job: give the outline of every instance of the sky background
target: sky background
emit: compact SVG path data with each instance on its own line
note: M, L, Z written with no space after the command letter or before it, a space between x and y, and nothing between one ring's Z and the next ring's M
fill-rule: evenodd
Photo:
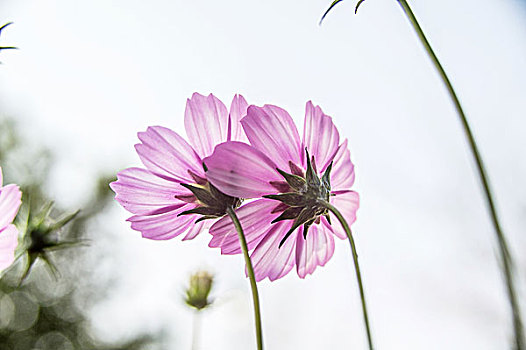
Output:
M317 23L330 1L314 0L140 1L136 0L48 1L0 1L0 23L16 22L2 33L0 44L19 46L20 50L0 53L0 114L16 119L26 139L49 146L57 158L47 189L62 206L76 208L94 187L97 175L141 164L133 148L137 133L152 125L164 125L184 135L183 118L186 100L194 92L213 93L229 105L234 93L240 93L252 104L272 103L287 109L302 129L305 103L310 99L332 117L342 136L348 138L356 173L354 189L362 195L355 231L375 342L380 349L503 349L512 335L508 306L496 258L496 244L471 156L449 97L395 0L366 0L354 16L354 0L337 5L321 27ZM410 4L452 80L471 123L489 172L502 222L517 262L517 275L523 309L526 284L526 137L526 5L525 1L453 0L432 1L414 0ZM250 294L241 256L221 257L218 250L207 249L208 233L190 242L172 241L156 242L145 240L124 221L128 215L116 202L94 227L91 261L95 267L88 280L96 287L98 280L115 280L104 299L90 310L94 332L106 339L121 339L141 330L166 330L168 349L190 348L192 314L180 301L189 274L200 267L216 273L215 305L203 317L202 349L251 349L255 347ZM346 241L338 241L332 261L301 281L294 271L280 281L259 283L267 349L362 349L366 342L350 250Z

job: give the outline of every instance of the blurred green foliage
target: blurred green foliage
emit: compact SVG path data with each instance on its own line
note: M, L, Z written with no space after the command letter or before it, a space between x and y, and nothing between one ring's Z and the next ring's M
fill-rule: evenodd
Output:
M94 226L89 224L104 210L113 197L108 185L114 178L109 176L100 176L92 193L86 193L87 200L77 215L76 208L66 210L52 205L54 198L45 191L46 180L54 161L49 151L21 139L12 120L0 119L0 161L4 174L4 183L17 183L23 191L23 203L15 222L21 233L17 251L18 259L12 267L6 271L0 280L0 350L62 350L85 349L95 350L124 349L158 349L162 338L157 334L137 334L134 339L128 339L117 344L108 344L97 338L92 331L86 313L91 305L103 298L107 285L89 286L88 292L82 277L91 267L85 265L90 259L81 259L89 248L89 232Z

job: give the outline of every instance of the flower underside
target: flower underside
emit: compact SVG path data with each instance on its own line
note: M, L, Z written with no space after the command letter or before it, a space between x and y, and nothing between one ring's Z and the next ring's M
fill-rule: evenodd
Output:
M180 183L180 185L186 188L192 192L192 195L184 196L174 196L176 198L189 203L197 202L200 206L180 213L178 216L193 214L203 215L194 222L197 223L209 219L215 219L223 216L227 214L227 209L230 208L236 209L241 205L242 199L229 196L220 191L208 181L189 170L188 172L194 180L195 184ZM207 171L206 167L203 162L203 170Z
M320 216L325 216L330 225L330 216L325 204L328 202L331 195L330 174L332 167L332 162L331 162L320 179L317 174L316 164L314 156L310 157L307 148L306 150L307 168L305 173L296 165L289 161L290 174L280 169L276 169L283 177L285 181L271 182L272 185L282 193L274 195L267 195L262 197L282 202L271 213L281 212L281 214L270 223L275 223L284 220L294 220L292 226L281 241L278 247L281 247L289 236L302 224L304 228L303 233L304 239L306 239L309 227L314 223L320 223Z

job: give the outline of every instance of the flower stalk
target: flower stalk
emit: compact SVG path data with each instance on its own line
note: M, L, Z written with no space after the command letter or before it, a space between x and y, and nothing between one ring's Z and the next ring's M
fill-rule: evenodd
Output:
M503 272L505 277L508 297L513 317L515 344L515 349L520 350L525 349L524 332L514 281L513 272L513 259L508 247L507 241L499 221L494 202L488 178L482 159L472 132L459 100L451 83L445 71L433 50L409 5L406 0L397 0L412 26L445 85L456 110L463 128L464 133L475 161L479 177L482 185L485 198L498 243Z
M192 336L192 340L191 349L194 350L198 350L199 348L199 338L201 326L201 314L200 310L196 310L193 314L193 319Z
M358 260L358 256L357 251L352 232L347 222L343 216L338 209L329 203L325 201L324 206L335 215L347 234L351 247L354 264L360 295L362 307L364 322L366 330L369 348L371 350L373 350L373 344L372 337L370 329L367 309L363 284L359 265Z
M243 252L244 257L250 282L253 301L254 312L255 316L255 321L257 344L257 349L262 350L263 348L262 326L260 309L259 296L254 271L250 257L248 252L248 248L245 236L240 222L233 208L227 208L227 213L233 222L235 227L238 234L240 245Z

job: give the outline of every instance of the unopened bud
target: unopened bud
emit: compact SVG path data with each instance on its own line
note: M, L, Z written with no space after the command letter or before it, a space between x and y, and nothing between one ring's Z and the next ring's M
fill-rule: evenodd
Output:
M28 223L24 237L24 241L23 245L27 259L26 267L20 281L20 285L27 278L34 264L39 259L44 261L52 274L57 277L58 270L50 259L50 252L76 246L84 242L81 240L70 240L68 241L60 239L58 233L62 228L76 217L79 211L70 214L66 214L57 219L52 219L51 214L54 203L50 202L36 215L29 208L28 219Z
M186 292L186 298L185 300L186 304L197 309L197 310L201 310L209 306L211 303L211 301L207 300L213 284L213 276L209 273L205 271L199 271L190 276L190 284Z

